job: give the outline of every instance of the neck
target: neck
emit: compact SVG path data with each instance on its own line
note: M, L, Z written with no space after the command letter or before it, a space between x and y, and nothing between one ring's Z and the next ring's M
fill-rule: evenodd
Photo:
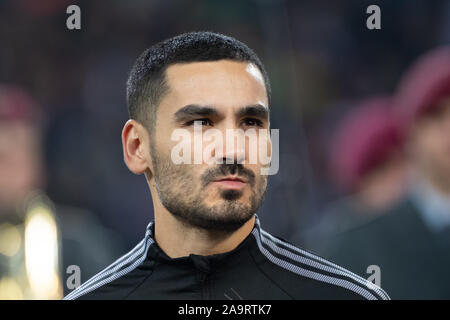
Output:
M195 227L182 222L177 219L164 208L163 210L155 210L155 239L161 249L171 258L175 258L187 256L191 254L202 255L204 256L223 253L231 251L237 247L251 232L254 226L255 221L255 217L253 217L237 230L230 232L207 230Z

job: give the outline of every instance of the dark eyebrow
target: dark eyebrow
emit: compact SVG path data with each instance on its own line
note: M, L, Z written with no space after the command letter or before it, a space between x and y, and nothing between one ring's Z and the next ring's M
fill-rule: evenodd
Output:
M247 116L252 116L260 118L266 120L268 120L269 116L269 112L268 108L262 105L258 104L254 105L250 105L240 109L236 112L236 116L240 118Z
M184 121L185 120L190 119L195 116L200 116L204 117L211 116L218 116L220 115L218 111L214 108L210 106L204 106L192 104L191 105L187 105L178 110L174 115L174 117L175 121L180 122Z

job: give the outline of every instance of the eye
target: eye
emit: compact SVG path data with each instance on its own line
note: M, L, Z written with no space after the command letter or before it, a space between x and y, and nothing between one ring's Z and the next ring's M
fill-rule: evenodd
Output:
M196 122L202 125L203 126L212 126L212 122L208 119L206 118L202 118L204 119L196 119L189 121L184 124L187 126L192 126Z
M258 119L252 118L247 118L243 120L243 123L247 126L253 126L262 127L263 125L262 121Z

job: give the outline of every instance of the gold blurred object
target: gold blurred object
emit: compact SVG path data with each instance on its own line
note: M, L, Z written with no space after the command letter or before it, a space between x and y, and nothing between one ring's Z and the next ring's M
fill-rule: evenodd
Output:
M23 292L21 287L14 278L5 277L1 279L0 280L0 300L20 300L24 299L24 297Z
M0 299L62 299L62 286L60 272L60 237L52 203L46 196L40 193L36 193L26 200L21 211L25 213L22 224L14 225L7 223L0 225Z
M25 224L25 256L26 268L32 296L37 299L57 299L60 286L58 278L58 254L58 241L57 226L51 209L43 203L38 203L30 207L27 213Z
M10 257L12 257L18 253L20 249L22 241L21 235L19 229L15 226L9 223L4 223L0 225L0 254Z

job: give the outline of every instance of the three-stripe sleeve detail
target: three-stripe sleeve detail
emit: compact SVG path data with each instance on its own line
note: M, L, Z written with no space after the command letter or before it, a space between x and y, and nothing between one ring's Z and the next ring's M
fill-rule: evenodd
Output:
M300 249L286 242L276 238L260 228L259 219L256 219L256 226L252 232L257 242L260 251L273 263L287 270L306 277L338 286L342 287L357 293L368 299L389 299L389 296L380 288L369 281L349 271L322 258Z

